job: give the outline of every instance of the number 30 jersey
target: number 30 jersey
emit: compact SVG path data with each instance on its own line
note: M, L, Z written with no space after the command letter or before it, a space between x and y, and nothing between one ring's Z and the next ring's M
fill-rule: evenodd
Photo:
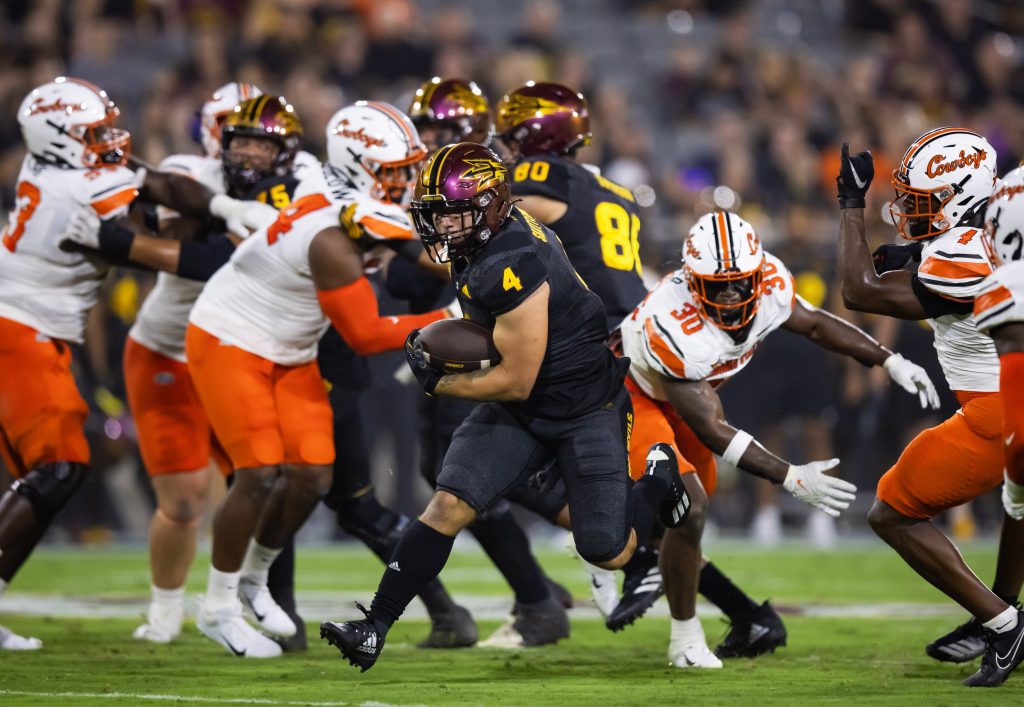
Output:
M40 161L30 155L23 161L16 188L16 206L0 236L0 316L27 325L50 337L79 343L83 341L87 314L97 300L99 287L109 268L101 259L78 252L64 252L59 246L70 217L80 207L90 205L101 219L115 218L126 214L131 203L138 195L134 172L125 167L115 166L96 169L65 169Z
M704 318L687 284L685 270L681 269L666 276L648 296L621 325L623 352L632 361L629 374L645 393L656 400L666 401L663 381L708 381L715 385L723 382L745 367L762 341L790 318L796 298L793 279L781 260L766 252L763 286L758 309L746 338L738 343L712 322Z
M629 190L599 175L572 160L552 155L525 158L513 169L513 196L536 195L564 203L569 207L561 218L548 226L557 234L571 263L590 289L600 298L606 310L608 329L614 329L647 294L641 275L638 240L640 227L639 210Z

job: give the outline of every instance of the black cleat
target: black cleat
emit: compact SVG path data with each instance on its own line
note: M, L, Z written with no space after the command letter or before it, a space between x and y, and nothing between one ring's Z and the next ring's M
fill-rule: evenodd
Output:
M574 599L571 592L565 587L549 577L546 577L546 582L552 596L566 609L571 609L574 605Z
M555 598L549 597L543 601L532 604L515 603L510 619L479 645L483 647L502 648L513 648L534 647L553 644L570 635L570 626L567 612Z
M468 610L461 606L456 605L449 611L439 612L431 615L431 631L427 638L417 644L417 648L460 648L473 646L477 642L478 636L477 627L472 616Z
M780 617L766 600L746 618L734 621L726 637L714 652L716 656L722 659L745 657L751 658L766 653L775 651L778 647L786 645L787 631Z
M952 631L928 644L925 649L927 655L936 660L944 662L961 663L973 660L984 654L986 646L984 639L984 629L979 619L973 618Z
M997 633L988 629L984 629L986 648L979 670L963 681L963 685L970 687L996 687L1004 683L1010 674L1024 659L1024 611L1017 610L1017 627L1003 633Z
M654 549L640 547L624 568L625 576L623 584L623 596L606 619L606 627L613 631L619 631L632 624L646 612L664 593L664 587L658 564L658 554Z
M652 476L660 479L668 484L668 489L659 509L659 519L666 528L677 528L684 522L690 507L690 500L678 470L678 464L674 450L668 444L656 443L650 449L646 458L645 476Z
M373 666L379 657L384 645L384 637L379 634L376 624L365 607L357 603L356 605L367 617L363 619L341 623L323 622L320 626L320 636L331 645L336 647L352 666L359 667L362 673Z

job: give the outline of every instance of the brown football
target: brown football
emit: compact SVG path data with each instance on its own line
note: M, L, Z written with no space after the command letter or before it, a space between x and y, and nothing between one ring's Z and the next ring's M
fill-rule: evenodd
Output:
M491 331L464 319L447 319L432 323L421 330L420 339L426 360L433 368L444 373L464 373L485 369L498 364L501 358L493 342Z

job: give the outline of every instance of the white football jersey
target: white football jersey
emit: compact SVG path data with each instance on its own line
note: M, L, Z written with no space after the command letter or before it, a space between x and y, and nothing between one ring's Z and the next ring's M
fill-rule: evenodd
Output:
M142 306L137 319L129 334L134 340L152 350L182 362L186 361L184 338L190 312L205 283L164 272L157 274L157 283ZM226 193L227 188L221 159L195 155L171 155L160 164L160 170L182 174L198 181L217 194ZM292 172L298 178L320 172L320 162L312 155L305 151L297 153ZM176 217L177 213L164 207L158 207L159 220Z
M985 281L974 302L974 316L978 330L986 334L1005 323L1024 322L1024 261L1012 261L998 268Z
M184 339L189 314L205 283L185 278L166 272L159 272L157 276L157 282L145 300L129 333L132 339L149 349L181 362L185 362ZM195 155L171 155L160 164L160 170L185 175L201 183L216 194L225 193L226 189L222 164L219 159ZM173 210L160 206L157 214L161 221L178 216Z
M345 222L359 227L360 232L350 231L349 235L354 237L363 236L381 241L418 239L411 217L405 209L399 205L378 200L357 189L329 166L323 166L321 170L308 172L309 176L296 187L295 199L307 194L320 192L325 194L333 201L343 205L343 231Z
M927 320L934 331L934 344L940 364L951 390L983 392L995 392L999 390L999 363L994 344L990 338L979 331L973 314L949 314ZM981 292L985 279L992 271L984 252L979 228L957 227L925 243L918 272L919 281L930 290L944 297L963 302L971 302Z
M745 340L737 343L727 333L703 317L686 281L685 271L681 269L665 277L621 325L623 352L632 361L629 374L645 393L656 400L667 400L662 381L707 381L717 384L733 376L748 364L756 349L767 336L790 318L796 297L793 278L782 262L766 252L763 290L758 309Z
M87 313L97 301L100 284L110 268L102 259L77 252L65 252L58 248L71 215L81 206L90 205L103 220L125 215L138 193L135 183L135 173L126 167L116 166L93 169L65 169L42 162L29 155L23 161L16 188L16 206L0 236L0 316L25 324L50 337L79 343L83 341Z

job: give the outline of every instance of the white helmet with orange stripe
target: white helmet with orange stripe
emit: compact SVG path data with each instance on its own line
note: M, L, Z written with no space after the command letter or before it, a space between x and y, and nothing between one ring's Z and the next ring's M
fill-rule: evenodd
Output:
M1014 261L1021 260L1024 255L1024 166L1020 166L1009 172L998 182L990 197L986 210L983 240L990 260L995 267Z
M327 123L328 165L356 189L376 199L401 204L408 203L418 170L427 155L427 151L410 119L391 104L373 101L361 101L340 110Z
M729 331L741 330L752 321L758 309L765 256L760 242L751 224L733 213L725 211L715 211L702 216L690 230L682 250L682 259L689 287L704 317L722 329Z
M996 175L996 151L984 137L965 128L946 127L929 131L920 137L910 146L891 178L897 195L890 207L890 212L902 237L912 240L934 237L960 225L973 225L971 215L979 214L992 190Z
M18 120L24 141L29 152L43 161L73 168L91 168L122 165L126 162L130 147L130 133L113 127L120 111L103 90L86 81L67 77L59 77L53 81L35 88L21 103L18 113Z
M222 86L215 91L209 100L205 102L200 110L200 141L205 152L208 157L219 158L222 151L222 138L221 129L226 118L233 111L236 106L245 101L263 95L262 90L252 84L240 82L232 82Z

